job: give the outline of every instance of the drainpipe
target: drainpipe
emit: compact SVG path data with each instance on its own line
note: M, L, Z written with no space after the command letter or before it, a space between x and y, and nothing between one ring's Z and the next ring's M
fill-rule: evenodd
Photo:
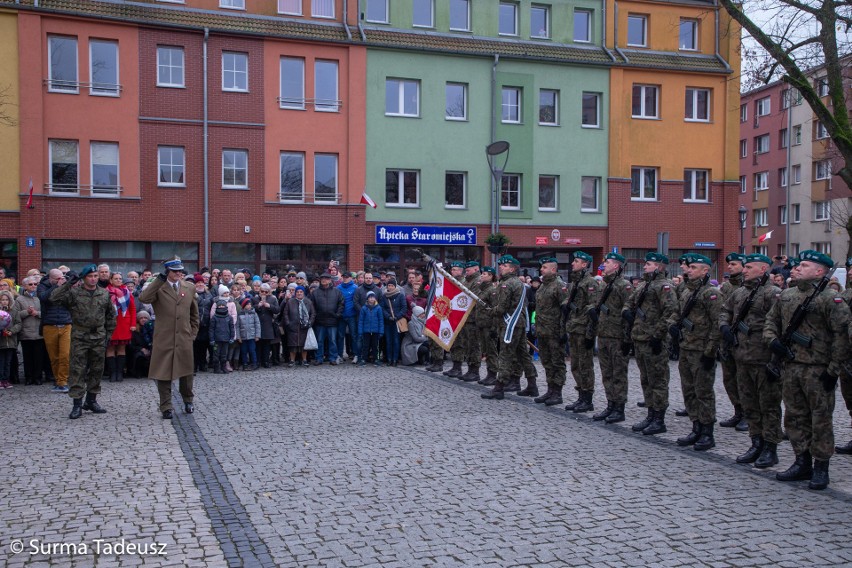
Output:
M720 48L720 8L717 0L714 0L714 4L716 8L715 15L715 57L724 65L727 72L732 72L732 70L728 63L721 55L719 50Z
M203 54L203 169L204 173L203 177L204 241L204 266L210 266L210 234L209 217L210 213L209 204L209 141L208 128L209 124L208 115L208 51L209 29L204 27Z
M360 36L362 41L366 42L367 41L365 33L363 29L361 20L362 8L361 0L358 0L358 9L357 20L358 24L357 25Z
M607 35L606 34L607 19L606 18L606 0L602 0L602 29L601 46L603 50L612 61L615 62L617 61L615 57L612 53L608 48L606 42Z
M499 61L499 54L494 54L491 77L491 114L490 143L495 142L497 116L496 97L497 83L496 72ZM491 225L492 233L498 232L499 228L499 200L496 194L498 190L494 177L489 170L489 177L491 181L490 188L491 186Z
M622 57L626 63L629 63L629 59L623 52L620 48L618 44L618 21L619 15L618 4L617 0L614 3L614 36L613 40L614 46L614 51Z
M352 38L351 32L348 23L348 0L343 0L343 25L348 39L351 40Z

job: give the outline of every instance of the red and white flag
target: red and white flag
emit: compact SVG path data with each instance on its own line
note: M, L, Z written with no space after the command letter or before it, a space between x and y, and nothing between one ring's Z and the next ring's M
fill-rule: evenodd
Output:
M769 231L763 235L758 238L758 242L762 243L763 242L770 239L773 231Z
M30 178L29 183L28 190L29 194L26 206L29 210L34 208L33 199L33 190L34 188L32 178Z
M364 204L369 206L375 209L377 206L375 202L364 192L361 197L360 204Z
M424 333L436 341L445 351L449 351L459 334L475 304L474 298L465 292L448 278L445 271L434 265L430 288L430 302L427 310Z

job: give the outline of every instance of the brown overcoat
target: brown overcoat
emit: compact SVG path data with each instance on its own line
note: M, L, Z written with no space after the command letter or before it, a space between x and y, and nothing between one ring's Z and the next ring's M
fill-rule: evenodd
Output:
M151 304L156 316L150 365L148 377L158 380L169 381L193 374L193 342L199 329L199 315L194 284L183 280L179 281L180 287L179 294L165 281L157 277L139 294L139 301L146 304Z

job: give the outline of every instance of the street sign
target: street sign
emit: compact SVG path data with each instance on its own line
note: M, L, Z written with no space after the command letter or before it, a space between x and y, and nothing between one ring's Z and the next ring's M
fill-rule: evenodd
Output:
M376 244L420 244L443 245L475 246L477 238L476 227L462 226L413 226L391 225L376 225L375 238Z
M619 251L619 247L617 246L613 246L611 252L617 254Z
M716 243L714 242L694 242L694 248L716 248Z
M564 239L564 244L574 245L578 245L581 244L581 239L577 238L571 238L569 237Z
M25 246L29 248L34 248L36 245L36 239L33 237L26 237L25 242Z

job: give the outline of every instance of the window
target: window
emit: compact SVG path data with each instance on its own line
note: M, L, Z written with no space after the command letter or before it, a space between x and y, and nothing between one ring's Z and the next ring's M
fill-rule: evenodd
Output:
M600 212L600 193L601 179L597 177L581 177L581 212Z
M74 140L50 140L49 145L51 172L50 170L50 193L77 193L79 189L78 154L78 142Z
M689 50L694 51L698 49L697 43L698 39L698 23L696 20L684 19L680 19L679 40L679 48L682 50Z
M829 87L827 77L822 77L815 80L815 87L817 91L819 97L826 97L829 93Z
M220 0L220 8L226 8L244 10L245 8L245 0Z
M588 10L575 9L574 12L574 34L573 38L575 42L591 42L591 28L592 12Z
M634 84L632 91L632 116L635 118L658 118L658 113L657 104L659 87L655 86Z
M769 151L770 142L770 138L768 134L764 134L766 135L761 135L754 138L754 150L755 154L760 154L765 153Z
M793 125L793 145L801 145L802 141L802 125Z
M467 85L459 83L447 83L445 89L445 118L448 120L467 120Z
M519 174L504 174L501 181L501 210L520 210L520 199L521 177Z
M685 120L690 121L699 121L706 122L710 120L710 90L706 89L692 88L687 88L685 92Z
M278 0L278 12L282 14L295 15L302 16L302 0Z
M793 185L801 183L801 165L794 165L791 167L792 181Z
M183 147L167 146L158 146L158 169L159 173L158 186L162 186L185 187L185 181L184 177L185 169L185 152Z
M582 122L581 126L585 128L600 128L600 101L601 95L597 93L592 93L584 92L582 95Z
M386 189L385 200L386 206L415 207L419 205L419 171L407 170L386 170Z
M778 175L779 183L780 187L787 187L788 183L788 173L786 167L778 168Z
M747 157L747 140L740 140L740 157L743 158Z
M462 172L446 172L445 177L445 208L464 208L466 204L466 173Z
M388 0L366 0L366 12L365 17L366 21L376 23L389 23Z
M768 256L768 245L760 245L758 246L754 246L752 247L753 251L753 254L762 254L760 255Z
M756 101L755 102L755 113L757 117L765 116L770 114L771 105L771 101L770 97L765 97Z
M643 47L647 46L647 16L630 14L628 17L628 33L627 46Z
M768 213L766 208L762 208L758 209L754 209L753 212L754 223L753 224L754 227L763 227L768 226Z
M814 163L815 169L815 180L822 180L827 179L831 177L831 160L821 160Z
M539 124L557 126L559 121L558 112L558 106L559 92L555 90L540 89L539 116Z
M558 176L540 175L538 182L538 188L539 210L546 211L556 211L558 208Z
M335 10L334 6L335 0L311 0L311 11L313 17L326 18L335 18Z
M688 169L684 171L684 193L683 198L685 202L709 202L709 174L708 170L692 170Z
M118 96L120 91L118 71L118 43L113 41L90 40L90 94L104 96Z
M781 109L785 109L789 108L790 104L790 88L782 89L780 98L781 104Z
M800 252L800 244L798 243L791 243L790 246L791 251L789 256L794 257L799 256Z
M77 41L76 37L54 36L48 36L48 48L49 78L48 87L50 92L79 93L77 58Z
M184 87L184 49L180 47L157 46L157 60L158 68L157 85L165 87Z
M649 201L653 201L657 200L657 168L635 167L631 171L631 200Z
M434 27L434 0L413 0L413 19L412 23L414 27L425 27L430 28Z
M314 197L314 202L327 202L336 203L338 199L338 187L337 183L338 173L338 156L335 154L316 154L314 160L314 182L315 186Z
M385 114L393 116L404 116L415 117L419 116L419 81L398 79L386 79L386 107Z
M224 149L222 155L222 182L223 188L232 189L248 189L247 175L248 161L248 154L247 150L228 149Z
M740 119L741 123L743 123L747 121L748 113L747 111L748 109L747 105L744 104L740 106Z
M754 174L754 190L759 191L768 190L768 172L759 172Z
M784 128L779 131L779 148L783 149L788 147L788 142L789 130L786 128Z
M340 104L338 98L338 65L337 61L319 60L315 60L315 111L334 112L339 111Z
M512 87L504 87L502 90L502 123L521 123L521 89Z
M304 202L304 163L305 157L303 153L285 152L281 152L280 157L280 197L281 201Z
M470 31L470 0L450 0L450 30L459 31Z
M229 91L248 92L248 55L244 53L227 52L223 52L222 59L222 87L224 91Z
M501 2L499 5L499 16L498 33L501 35L518 35L518 5L510 2Z
M280 108L297 109L305 109L304 81L304 76L305 60L300 58L282 57L280 60L280 97L279 102Z
M533 38L548 39L550 36L550 23L549 8L546 6L536 5L532 5L530 9L530 37Z
M800 204L791 204L791 213L792 213L790 221L791 224L795 224L800 223ZM798 251L795 253L798 254Z
M811 242L811 249L831 257L831 242Z
M93 194L98 193L114 194L118 196L119 190L119 147L117 143L97 143L93 142L91 145L91 172L92 188Z
M787 224L787 209L785 205L783 205L779 207L779 222L782 226Z
M829 133L828 133L827 129L821 121L817 121L815 127L816 135L816 139L824 139L829 137Z
M740 176L740 189L741 193L747 193L747 176Z

